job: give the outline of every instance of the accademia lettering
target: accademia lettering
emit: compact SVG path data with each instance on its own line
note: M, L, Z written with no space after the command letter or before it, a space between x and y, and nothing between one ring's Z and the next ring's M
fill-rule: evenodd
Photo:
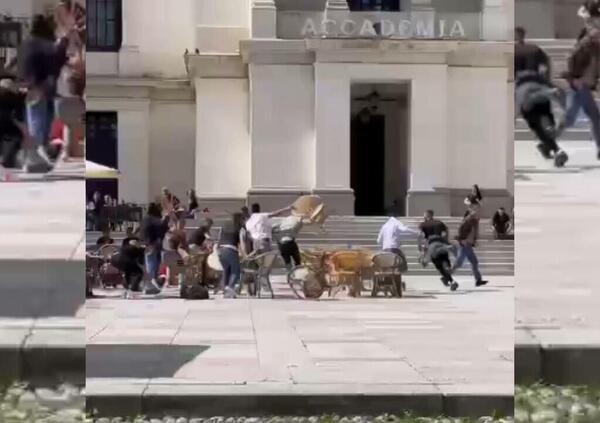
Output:
M362 19L359 21L348 19L338 22L331 19L323 19L320 23L309 17L302 28L302 37L336 36L357 37L376 37L378 36L400 38L465 38L465 31L463 23L459 20L455 20L451 22L444 20L438 20L437 25L432 21L414 20L403 19L396 22L386 19L375 22L368 19Z

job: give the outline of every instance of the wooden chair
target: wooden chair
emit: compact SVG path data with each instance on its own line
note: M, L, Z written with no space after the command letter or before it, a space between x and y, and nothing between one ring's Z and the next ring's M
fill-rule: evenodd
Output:
M389 291L394 297L402 297L402 281L401 277L402 259L399 255L392 253L379 253L372 257L373 269L373 286L371 296L376 297L380 291L383 291L386 297Z
M362 268L363 254L358 251L341 251L333 254L330 258L330 282L331 288L329 292L330 297L335 295L340 287L349 286L349 295L354 296L361 296L362 287L361 272Z

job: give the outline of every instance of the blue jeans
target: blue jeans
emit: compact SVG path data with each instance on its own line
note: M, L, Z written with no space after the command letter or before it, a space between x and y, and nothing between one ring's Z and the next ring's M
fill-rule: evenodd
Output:
M145 267L147 273L151 279L158 279L161 260L161 251L154 251L150 252L145 252Z
M458 256L454 265L454 269L461 268L466 258L471 264L472 271L476 281L482 281L482 276L479 270L478 264L478 259L473 248L470 244L465 243L460 245L460 250Z
M234 290L239 280L241 271L240 264L239 255L237 251L230 248L219 248L218 255L223 268L222 277L222 283L224 287L228 287Z
M584 113L587 115L591 122L594 139L599 149L600 149L600 113L592 91L589 87L585 86L579 89L570 89L568 100L568 106L566 114L566 119L565 123L567 128L574 125L581 109L583 109Z
M26 102L26 112L27 128L35 143L35 147L44 146L48 143L48 140L53 116L52 102L44 96L33 102Z

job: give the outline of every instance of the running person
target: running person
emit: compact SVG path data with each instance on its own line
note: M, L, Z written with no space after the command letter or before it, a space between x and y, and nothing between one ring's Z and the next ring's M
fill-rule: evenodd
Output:
M537 147L540 152L545 159L554 159L556 167L562 167L568 160L568 155L557 145L556 140L563 126L563 108L559 89L553 86L550 80L550 61L544 51L536 45L525 42L526 30L518 26L515 30L514 70L515 74L515 109L521 115L540 142Z
M457 289L459 285L452 277L449 252L454 250L448 239L448 227L442 222L434 218L434 212L431 210L427 210L424 215L424 220L419 226L420 234L418 240L418 247L425 257L429 257L440 274L442 283L453 291ZM422 264L426 265L427 261L423 261Z
M596 89L600 72L600 31L598 21L600 21L600 1L596 0L586 3L587 15L584 10L585 27L577 44L568 61L568 71L565 76L570 84L571 90L569 94L569 105L566 116L565 127L569 127L575 124L578 114L582 108L590 120L592 127L593 135L597 148L597 157L600 161L600 112L593 93Z
M460 245L460 251L452 269L452 274L461 267L466 259L470 262L475 280L475 285L478 287L486 284L489 282L485 280L484 281L480 272L478 259L475 253L474 248L476 245L479 232L479 211L471 208L469 215L464 219L459 228L457 239Z

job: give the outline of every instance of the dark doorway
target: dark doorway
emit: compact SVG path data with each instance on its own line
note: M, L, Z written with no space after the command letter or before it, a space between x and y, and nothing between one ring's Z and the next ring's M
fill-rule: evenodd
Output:
M86 112L86 159L94 162L103 165L118 169L118 119L117 112Z
M364 109L351 121L351 185L355 195L355 214L359 216L375 216L384 214L385 154L385 116L378 114L373 114L368 109Z

